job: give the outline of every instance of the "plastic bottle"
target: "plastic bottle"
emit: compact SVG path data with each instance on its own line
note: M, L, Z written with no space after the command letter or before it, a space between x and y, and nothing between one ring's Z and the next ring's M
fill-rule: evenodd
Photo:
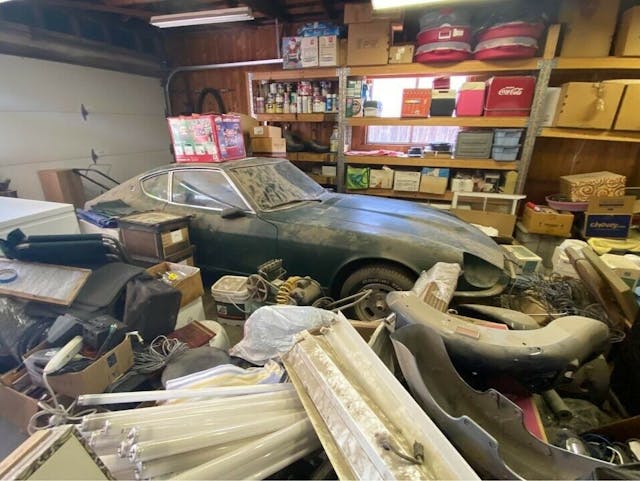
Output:
M332 133L330 137L330 152L333 153L337 153L338 149L339 141L339 129L338 124L334 125Z

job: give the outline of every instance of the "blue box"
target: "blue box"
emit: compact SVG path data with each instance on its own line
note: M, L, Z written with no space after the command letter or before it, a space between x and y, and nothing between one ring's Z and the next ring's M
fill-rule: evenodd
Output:
M634 196L621 196L619 197L596 197L591 199L585 217L583 232L584 237L593 237L614 238L618 239L627 238L630 230L636 200Z

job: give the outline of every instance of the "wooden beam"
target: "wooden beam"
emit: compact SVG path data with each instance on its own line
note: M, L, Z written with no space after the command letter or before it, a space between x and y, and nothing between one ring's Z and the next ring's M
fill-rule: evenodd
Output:
M103 4L105 3L110 6L115 6L115 7L146 4L158 3L163 2L168 0L104 0Z
M82 10L97 11L118 14L131 17L136 17L148 20L152 15L151 11L124 8L101 4L70 0L36 0L36 4L57 6Z
M290 21L291 17L284 6L281 0L244 0L241 2L255 10L261 12L269 17L276 18L281 20Z
M334 6L334 1L332 0L322 0L322 4L323 8L326 13L327 17L331 19L335 19L337 15Z

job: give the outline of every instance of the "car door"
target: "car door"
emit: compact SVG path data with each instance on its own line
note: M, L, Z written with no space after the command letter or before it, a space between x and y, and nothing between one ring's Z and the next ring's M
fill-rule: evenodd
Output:
M260 219L252 208L239 193L226 174L221 169L193 168L172 170L169 187L171 211L192 215L191 231L192 241L196 246L196 259L200 267L214 274L234 274L247 275L255 272L258 266L276 256L277 231L273 225ZM230 208L240 209L242 213L228 218L223 217L223 210Z

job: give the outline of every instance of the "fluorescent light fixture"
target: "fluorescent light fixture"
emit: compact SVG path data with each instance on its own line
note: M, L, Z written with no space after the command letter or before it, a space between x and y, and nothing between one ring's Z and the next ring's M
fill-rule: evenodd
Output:
M250 7L238 7L236 8L220 9L204 11L190 12L174 14L155 16L151 17L150 24L162 28L168 28L188 26L246 21L254 19Z
M377 10L424 6L429 7L437 7L448 6L452 4L486 4L490 0L372 0L373 9Z

